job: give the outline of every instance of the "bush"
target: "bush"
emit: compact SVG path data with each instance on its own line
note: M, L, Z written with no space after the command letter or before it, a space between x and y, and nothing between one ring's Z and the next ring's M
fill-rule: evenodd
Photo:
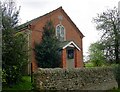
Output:
M22 76L20 72L20 69L18 67L14 66L9 66L5 65L7 66L3 69L2 74L2 78L3 82L2 80L3 84L3 85L7 85L6 84L10 86L11 86L15 84L20 81Z
M118 66L114 66L116 67L114 68L116 80L118 84L119 89L120 87L120 65L116 65Z

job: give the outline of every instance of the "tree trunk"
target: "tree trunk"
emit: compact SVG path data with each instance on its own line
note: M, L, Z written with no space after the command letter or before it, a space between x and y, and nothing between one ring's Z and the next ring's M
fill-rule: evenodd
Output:
M116 27L117 28L115 24L113 23L114 30L115 38L115 58L116 64L120 64L119 55L119 40L118 38L119 34L118 36L119 32L118 34Z
M120 64L119 55L119 41L117 32L115 30L115 56L116 64Z

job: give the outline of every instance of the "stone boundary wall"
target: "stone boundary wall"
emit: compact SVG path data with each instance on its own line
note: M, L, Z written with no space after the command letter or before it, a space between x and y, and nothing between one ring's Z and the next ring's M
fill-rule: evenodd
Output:
M33 74L34 82L35 89L40 90L109 90L115 88L119 87L118 86L118 85L115 79L113 72L113 68L107 67L100 67L102 68L98 67L100 68L85 68L65 69L57 68L51 69L53 68L48 68L44 69L40 68Z

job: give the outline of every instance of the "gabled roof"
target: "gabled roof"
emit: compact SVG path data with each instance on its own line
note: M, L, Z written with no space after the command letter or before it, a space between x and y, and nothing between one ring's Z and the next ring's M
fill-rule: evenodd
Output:
M68 47L74 47L78 49L78 50L82 50L72 41L63 41L65 42L61 42L59 46L60 46L60 48L64 49Z
M65 15L69 22L71 22L71 23L76 29L77 31L78 29L78 32L83 38L84 36L78 28L70 18L62 8L63 7L61 7L57 8L57 9L50 12L42 16L36 17L38 18L32 19L32 20L25 23L17 27L18 30L25 28L26 28L34 22L38 20L39 19L43 18L43 17L55 12L55 11L59 11L59 10Z

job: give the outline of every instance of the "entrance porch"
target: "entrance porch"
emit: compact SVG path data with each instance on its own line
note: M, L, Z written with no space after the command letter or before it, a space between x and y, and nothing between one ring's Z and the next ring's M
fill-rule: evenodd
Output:
M62 59L61 57L62 64L61 67L64 68L68 69L69 67L69 69L72 68L76 68L80 67L80 51L81 51L79 47L72 41L66 41L64 42L61 43L62 50L61 55Z

